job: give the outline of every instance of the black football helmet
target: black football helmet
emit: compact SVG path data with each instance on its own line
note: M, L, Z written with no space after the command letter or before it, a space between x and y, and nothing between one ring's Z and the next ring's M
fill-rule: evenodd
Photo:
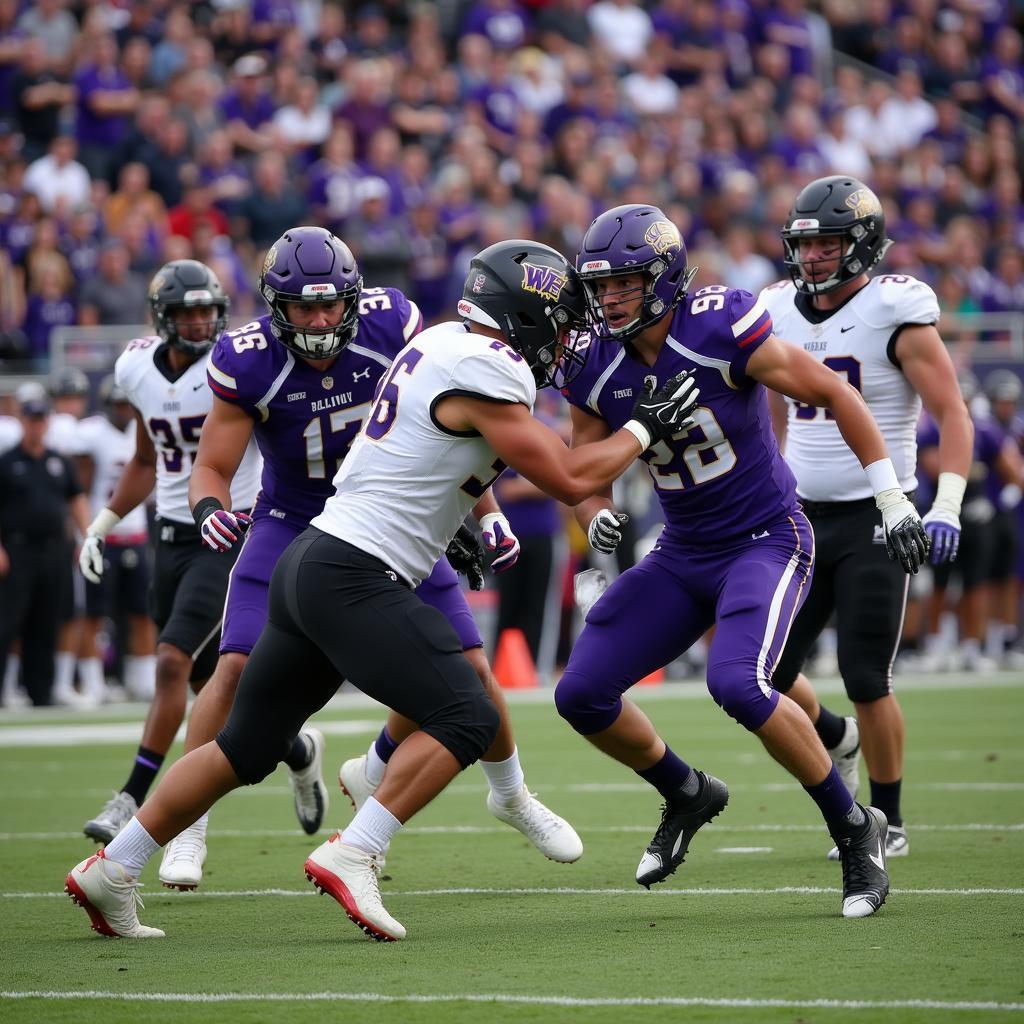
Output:
M157 334L171 345L192 357L204 356L227 326L230 301L215 273L203 263L189 259L170 261L158 271L149 285L149 301ZM177 307L208 306L215 307L216 317L209 322L208 336L199 342L180 337L171 312Z
M467 320L500 330L510 346L523 356L532 372L538 388L549 386L563 388L578 375L585 362L585 349L580 343L587 324L587 304L582 282L572 265L555 249L538 242L516 239L497 243L479 252L471 261L458 311Z
M808 294L822 294L832 291L869 270L880 261L891 244L885 233L885 219L881 204L874 192L856 178L835 175L814 180L800 192L781 232L785 254L784 262L797 289ZM821 236L841 236L846 241L837 270L823 281L807 281L800 271L810 265L801 261L798 239Z

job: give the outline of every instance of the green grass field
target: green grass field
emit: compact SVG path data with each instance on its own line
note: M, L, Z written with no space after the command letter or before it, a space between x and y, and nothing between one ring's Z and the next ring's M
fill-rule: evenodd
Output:
M298 830L283 769L258 787L234 793L213 810L205 882L194 895L160 889L155 859L146 869L143 921L166 929L166 939L143 942L101 939L61 890L65 873L93 847L78 830L124 778L138 735L138 707L79 715L0 713L0 1021L44 1021L307 1022L337 1019L423 1021L581 1021L848 1022L1024 1021L1024 682L1006 675L985 681L908 682L900 692L909 727L905 800L912 855L890 863L893 893L876 917L852 922L840 918L839 867L824 858L830 843L804 792L697 687L652 689L639 698L681 756L729 781L732 801L718 822L702 831L677 875L648 894L632 880L641 853L659 820L658 797L629 772L598 754L561 723L549 702L514 703L513 714L528 782L550 806L574 821L587 847L580 863L553 865L486 812L484 776L473 767L407 827L393 844L382 889L389 909L409 928L407 941L383 945L367 941L329 898L317 898L302 874L305 854L317 844ZM356 698L332 705L316 719L327 732L333 827L345 824L350 810L332 775L340 761L364 750L379 724L378 709Z

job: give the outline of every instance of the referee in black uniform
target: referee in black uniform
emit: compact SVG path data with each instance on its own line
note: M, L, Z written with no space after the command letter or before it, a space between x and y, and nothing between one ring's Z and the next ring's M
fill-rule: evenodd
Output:
M18 445L0 457L0 666L4 666L13 640L22 639L22 682L35 706L49 704L54 674L54 656L61 609L55 596L68 554L66 539L69 513L83 536L89 521L89 504L68 460L45 445L50 406L43 390L23 397L18 411L24 435Z

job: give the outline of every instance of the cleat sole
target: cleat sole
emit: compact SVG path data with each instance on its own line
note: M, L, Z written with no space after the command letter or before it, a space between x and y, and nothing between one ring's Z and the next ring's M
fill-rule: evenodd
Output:
M113 930L105 920L102 915L91 903L83 891L69 874L66 878L65 891L69 896L74 904L84 909L90 918L92 930L106 937L118 938L122 937Z

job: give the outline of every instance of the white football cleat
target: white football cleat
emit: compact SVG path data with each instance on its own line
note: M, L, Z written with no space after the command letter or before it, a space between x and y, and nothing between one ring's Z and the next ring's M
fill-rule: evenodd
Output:
M295 811L301 826L306 834L313 835L320 829L329 805L329 795L322 778L322 765L324 746L324 736L320 730L313 728L302 729L299 735L305 738L311 750L311 760L305 768L297 770L289 769L289 776L294 795Z
M305 863L306 876L321 894L329 894L341 905L349 919L371 938L380 941L396 941L406 937L406 929L388 913L383 904L378 885L377 864L373 856L364 850L345 844L341 834L336 832L324 843L310 854Z
M185 891L194 890L201 883L207 851L205 839L206 827L195 824L184 830L167 844L164 850L158 876L160 881L165 887Z
M492 815L524 834L548 859L561 863L571 863L579 859L583 852L583 842L571 825L540 802L524 784L520 793L509 803L499 803L492 792L487 793L487 806Z
M86 822L83 828L84 833L97 842L109 843L133 817L138 811L138 805L129 793L122 791L115 794L104 806L96 817Z
M834 748L827 748L830 757L837 768L844 784L849 791L851 796L856 800L860 782L859 765L860 742L858 722L854 716L844 717L846 728L842 739Z
M75 866L66 877L65 890L75 903L85 909L91 920L91 927L100 934L113 937L140 938L165 937L162 930L142 925L138 919L137 910L144 907L138 890L142 885L129 875L121 864L107 860L102 850Z

